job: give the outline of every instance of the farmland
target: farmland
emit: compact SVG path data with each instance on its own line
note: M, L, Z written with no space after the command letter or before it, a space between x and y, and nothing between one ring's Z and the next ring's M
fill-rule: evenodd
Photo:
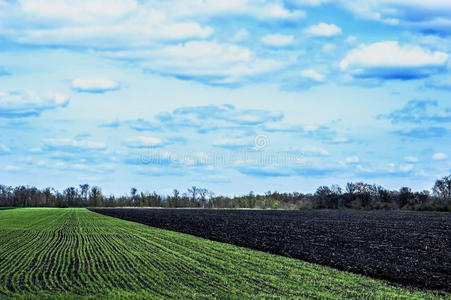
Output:
M51 208L0 210L0 295L15 298L45 298L64 299L88 297L117 298L217 298L240 299L277 297L282 298L335 298L339 299L353 297L394 298L438 298L450 295L444 292L422 290L392 285L387 282L289 258L208 240L188 235L109 217L80 208L59 209Z
M319 210L303 211L245 210L145 209L131 209L110 208L92 210L108 215L143 223L152 226L190 234L209 239L276 254L299 259L394 282L425 288L451 290L451 217L450 213L394 211L372 211L368 212L356 211Z

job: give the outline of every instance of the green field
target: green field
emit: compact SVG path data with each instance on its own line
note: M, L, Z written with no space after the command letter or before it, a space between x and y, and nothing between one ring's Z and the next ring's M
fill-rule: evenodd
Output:
M302 298L334 298L338 299L362 297L381 298L439 298L447 295L392 286L385 282L297 260L255 251L174 232L154 228L97 214L84 209L24 208L26 209L0 210L0 297L27 298L81 298L85 296L108 298L195 298L248 299L276 297L285 299Z

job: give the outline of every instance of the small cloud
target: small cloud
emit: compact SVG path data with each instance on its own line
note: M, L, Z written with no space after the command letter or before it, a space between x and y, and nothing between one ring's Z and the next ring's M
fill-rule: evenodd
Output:
M48 138L43 141L43 150L49 151L74 152L82 152L91 151L102 150L106 149L106 144L102 142L91 141L85 140L81 140L69 138Z
M312 69L306 69L301 71L301 77L309 79L319 83L324 82L325 78L325 76Z
M279 4L267 4L262 11L261 16L268 18L279 19L290 20L301 19L305 18L306 14L304 11L300 10L289 10Z
M438 153L434 153L432 157L433 160L443 160L447 159L447 155L446 154L441 152L436 152Z
M131 138L127 139L126 144L128 147L133 148L144 148L159 147L163 146L163 141L160 139L155 137L141 136L137 136L139 137Z
M439 108L437 100L411 100L402 108L394 111L388 114L384 114L378 115L379 120L382 118L390 120L394 124L403 122L420 123L424 121L441 122L451 122L451 108ZM431 110L435 110L432 113Z
M426 86L432 88L446 90L451 90L451 76L448 76L448 77L437 79L431 80L427 82L426 81Z
M10 148L3 144L0 144L0 155L4 155L12 153L11 152Z
M351 35L347 37L345 41L347 41L345 42L351 45L353 45L357 43L357 38L354 36Z
M30 148L28 151L32 153L38 153L42 152L42 149L39 147L32 147L34 148Z
M446 128L440 127L417 127L419 128L415 128L408 130L401 130L395 131L392 133L402 136L413 138L423 139L432 138L438 138L443 136L447 134L448 130Z
M404 159L406 162L418 162L418 158L413 156L405 156Z
M413 165L411 164L408 164L404 165L400 165L399 167L400 171L404 172L408 172L412 170L413 169Z
M312 7L321 5L321 4L329 2L331 0L289 0L288 2L291 4L301 6L310 6Z
M319 24L308 27L305 31L308 35L320 37L330 37L334 36L339 35L342 33L341 28L337 26L334 24L329 24L321 22Z
M359 161L359 157L357 156L348 156L350 157L346 157L345 160L346 163L358 163Z
M338 136L337 137L333 137L329 142L329 143L334 144L344 144L349 143L352 141L348 138L346 137L342 137Z
M329 154L330 153L326 150L322 148L312 147L303 147L299 149L300 152L304 154L319 155L324 156L328 156Z
M126 122L129 124L129 125L131 129L138 131L152 131L160 129L162 127L158 124L156 124L152 122L147 121L141 118L138 118L138 119Z
M6 171L19 171L23 170L23 168L19 166L15 165L7 165L5 168Z
M371 173L375 170L371 170L373 169L366 167L361 166L363 165L358 164L356 167L357 170L364 173Z
M113 80L102 78L78 78L73 80L71 85L72 89L78 92L95 93L104 93L108 91L114 91L120 89L120 84Z
M407 80L427 77L438 72L445 70L449 58L448 54L441 52L432 52L415 45L401 45L396 41L386 41L374 43L369 45L362 45L350 51L340 63L340 69L347 72L352 76L356 78L363 78L394 79Z
M121 122L119 121L114 121L110 122L104 123L99 126L102 128L119 128L121 124Z
M253 142L248 139L240 138L222 138L224 139L219 139L215 141L214 140L213 146L223 148L229 149L240 148L251 147Z
M273 34L269 34L271 35L267 35L263 36L261 40L263 44L273 47L283 47L287 46L292 45L294 41L294 37L291 35Z
M231 39L232 42L241 42L249 38L249 33L246 29L242 28L243 29L239 29Z

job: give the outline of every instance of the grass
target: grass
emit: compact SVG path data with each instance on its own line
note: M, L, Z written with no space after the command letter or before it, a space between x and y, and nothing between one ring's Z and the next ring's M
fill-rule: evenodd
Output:
M211 241L179 233L150 227L97 214L84 209L26 208L0 211L0 297L23 298L53 298L58 299L85 298L170 298L203 299L208 298L235 299L276 298L288 299L301 298L328 298L332 299L355 298L397 298L414 299L450 297L443 292L422 291L391 285L386 282L288 258Z

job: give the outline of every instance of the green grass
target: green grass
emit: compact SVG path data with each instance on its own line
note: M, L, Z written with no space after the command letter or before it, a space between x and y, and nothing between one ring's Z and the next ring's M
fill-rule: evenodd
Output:
M297 260L255 251L174 232L154 228L97 214L84 209L26 209L0 210L0 297L25 298L33 299L42 298L68 299L73 298L165 298L210 298L231 299L280 298L284 299L305 298L399 298L412 299L449 297L449 294L396 287L385 282Z

